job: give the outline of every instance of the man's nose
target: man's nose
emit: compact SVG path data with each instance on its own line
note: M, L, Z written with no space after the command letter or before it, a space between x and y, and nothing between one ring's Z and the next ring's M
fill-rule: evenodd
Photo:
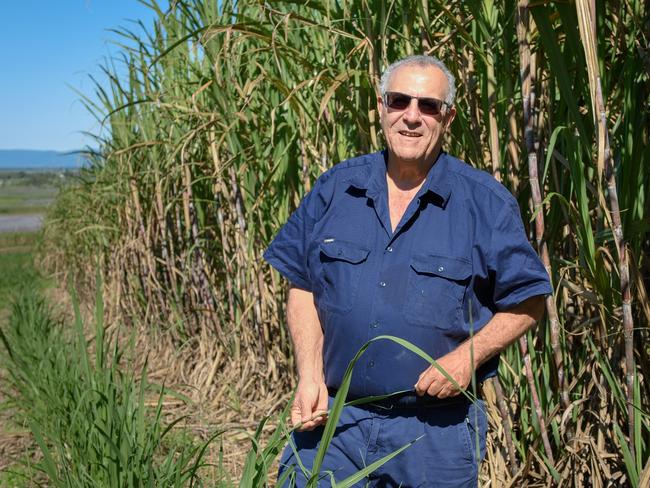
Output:
M418 105L418 101L416 98L412 98L409 104L406 108L403 113L403 119L407 122L416 122L420 120L421 114Z

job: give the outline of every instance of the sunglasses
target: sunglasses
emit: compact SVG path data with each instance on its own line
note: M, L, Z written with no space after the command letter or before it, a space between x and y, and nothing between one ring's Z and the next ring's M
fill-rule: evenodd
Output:
M421 114L433 116L440 114L442 110L443 105L449 105L448 103L435 98L423 97L418 97L398 92L386 92L384 96L384 102L387 107L396 110L405 110L410 104L412 99L416 99L418 103L418 108Z

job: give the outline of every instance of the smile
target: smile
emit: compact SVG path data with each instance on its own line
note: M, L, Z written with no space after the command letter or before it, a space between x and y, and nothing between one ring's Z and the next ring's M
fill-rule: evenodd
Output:
M399 131L399 135L400 134L407 137L420 137L423 135L419 133L402 130L403 131Z

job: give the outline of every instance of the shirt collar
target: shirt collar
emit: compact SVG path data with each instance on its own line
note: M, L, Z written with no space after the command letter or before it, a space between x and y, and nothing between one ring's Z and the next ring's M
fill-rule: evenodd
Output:
M366 195L373 199L385 193L386 193L386 162L388 155L387 150L371 154L371 159L370 164L361 167L350 175L346 180L352 185L357 188L366 190ZM436 161L428 173L426 179L420 192L422 195L427 192L435 193L441 200L442 207L446 204L451 194L451 186L449 181L448 162L448 157L446 152L441 150Z

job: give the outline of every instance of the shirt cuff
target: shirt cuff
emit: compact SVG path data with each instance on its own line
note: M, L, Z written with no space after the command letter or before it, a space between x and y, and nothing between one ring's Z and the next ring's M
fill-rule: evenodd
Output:
M544 296L552 294L552 290L548 282L542 282L540 283L536 283L526 287L517 289L512 293L501 299L495 302L496 307L499 312L506 311L515 307L523 302L527 299L536 296L542 295Z
M289 266L271 252L267 251L263 256L266 261L291 283L301 289L312 292L312 287L310 282L301 275L293 268Z

